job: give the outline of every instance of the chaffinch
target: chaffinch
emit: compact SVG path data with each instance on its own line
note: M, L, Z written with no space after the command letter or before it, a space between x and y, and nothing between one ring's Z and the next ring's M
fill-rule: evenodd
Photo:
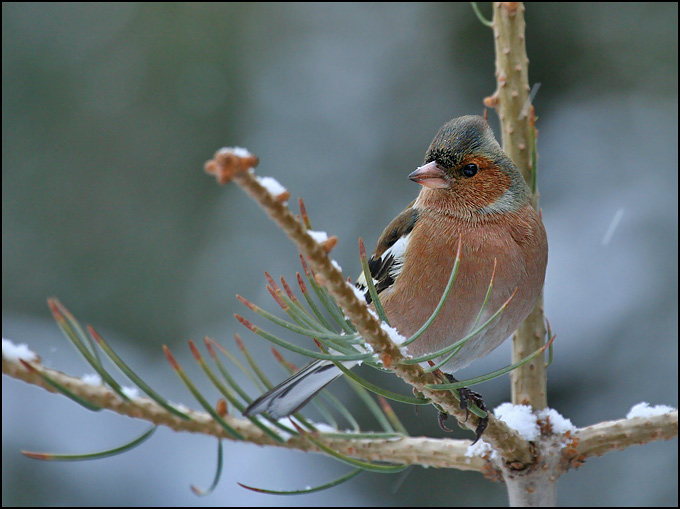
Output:
M514 164L501 148L484 118L477 116L464 116L447 122L435 136L425 155L425 164L411 173L408 178L422 186L419 195L384 230L369 261L369 268L389 323L405 337L413 335L431 315L444 292L452 270L460 237L462 241L461 259L456 280L443 308L428 329L407 348L410 355L419 356L439 351L467 335L474 325L485 298L494 267L497 262L493 288L479 324L487 320L516 292L506 309L487 327L464 345L442 369L446 373L453 373L497 348L530 313L542 289L547 262L548 245L545 230L540 217L529 203L530 190ZM315 361L252 403L243 414L250 415L266 412L274 418L290 415L304 405L318 392L343 373L329 361ZM357 285L371 304L363 273L358 279Z

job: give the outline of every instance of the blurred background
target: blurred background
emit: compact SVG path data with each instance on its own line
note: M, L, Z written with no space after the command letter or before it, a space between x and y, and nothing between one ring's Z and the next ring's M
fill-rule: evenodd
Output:
M198 407L164 360L160 345L167 343L197 383L204 379L190 358L186 341L210 335L234 351L233 332L239 332L275 381L284 377L264 341L242 328L233 317L235 311L254 318L235 298L236 292L273 311L276 306L265 291L264 270L293 279L300 266L295 248L237 186L218 187L202 166L220 146L245 146L260 157L259 174L273 176L292 192L292 206L303 195L315 228L340 236L333 255L350 277L359 274L358 236L372 246L384 227L419 191L406 177L420 162L438 127L455 116L482 113L482 99L495 90L492 32L477 20L469 4L69 3L2 3L2 335L27 344L50 366L77 376L91 372L62 336L47 310L46 297L58 296L81 321L94 325L135 369L171 400ZM678 282L678 3L529 3L526 15L530 81L542 84L534 102L538 116L539 188L550 248L544 307L557 338L549 379L549 404L580 426L622 417L639 401L677 406ZM278 497L247 492L235 482L273 489L295 489L322 484L342 475L348 468L326 457L225 442L225 467L220 485L211 497L196 498L188 485L209 486L214 474L217 453L214 439L160 429L149 442L129 453L101 461L70 464L37 462L24 458L18 451L83 452L107 449L140 434L148 425L107 412L90 413L63 397L2 377L2 505L223 505L430 506L507 505L504 486L475 474L415 467L398 476L366 474L333 490L303 497ZM678 450L676 440L642 446L592 459L559 480L560 505L677 506ZM412 435L441 436L434 409L394 405ZM460 374L465 379L509 364L509 342ZM509 399L508 378L477 386L491 408ZM367 414L342 382L332 390L359 414ZM398 380L379 380L394 390L406 390ZM369 416L361 420L366 429L378 429ZM490 124L499 132L495 112L489 112ZM471 437L460 430L448 436ZM491 5L479 4L489 17Z

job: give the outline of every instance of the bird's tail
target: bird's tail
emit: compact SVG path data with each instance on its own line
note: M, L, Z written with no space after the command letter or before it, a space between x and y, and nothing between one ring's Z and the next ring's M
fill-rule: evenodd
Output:
M244 416L255 415L266 412L275 419L287 416L297 411L308 402L327 385L341 375L342 371L330 361L318 360L309 364L280 384L261 396L250 404L243 413ZM349 370L356 362L344 364Z

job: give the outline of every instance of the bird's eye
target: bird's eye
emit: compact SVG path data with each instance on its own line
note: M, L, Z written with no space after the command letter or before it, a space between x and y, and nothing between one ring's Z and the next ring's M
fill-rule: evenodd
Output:
M479 169L477 165L477 164L472 163L465 165L462 169L462 174L466 177L471 177L477 174L477 173Z

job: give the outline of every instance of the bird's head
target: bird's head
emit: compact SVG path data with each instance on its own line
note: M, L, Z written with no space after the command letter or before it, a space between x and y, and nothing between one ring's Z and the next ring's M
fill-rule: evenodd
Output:
M427 150L424 164L409 175L410 179L424 186L423 192L436 200L444 198L446 208L452 208L467 215L500 213L517 210L527 203L530 194L528 186L514 164L501 148L484 118L480 116L464 116L452 120L442 126Z

